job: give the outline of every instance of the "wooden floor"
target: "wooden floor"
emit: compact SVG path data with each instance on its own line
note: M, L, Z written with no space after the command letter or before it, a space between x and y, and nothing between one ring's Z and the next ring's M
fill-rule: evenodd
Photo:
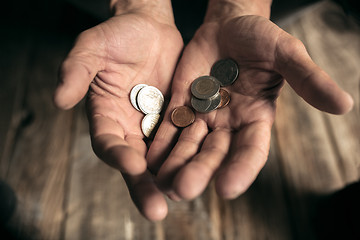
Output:
M178 240L229 240L242 239L246 240L329 239L360 239L358 230L360 209L360 123L359 119L360 97L360 25L333 3L325 1L311 6L290 17L278 22L280 26L303 41L314 61L327 71L344 89L351 93L355 101L354 110L345 116L336 116L323 113L310 107L286 86L278 102L278 110L273 132L269 161L249 190L236 200L225 201L218 198L211 185L201 197L193 201L176 203L169 201L169 215L164 221L156 223L149 222L142 218L132 203L120 174L96 158L91 149L87 123L82 104L69 111L60 111L54 108L51 99L52 91L56 83L58 66L70 48L75 36L74 32L64 30L58 25L53 28L39 28L34 22L31 27L19 23L9 27L2 23L3 36L0 41L0 67L1 71L0 90L1 111L0 116L0 205L1 239L71 239Z

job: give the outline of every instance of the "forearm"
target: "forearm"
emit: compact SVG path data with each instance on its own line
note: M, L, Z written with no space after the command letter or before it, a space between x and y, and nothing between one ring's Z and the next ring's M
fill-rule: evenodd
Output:
M174 22L174 18L171 4L171 0L110 0L110 7L114 15L119 15L129 13L141 13L157 17L158 19L162 19L164 21L170 22Z
M211 21L224 19L244 15L257 15L262 16L268 18L270 17L270 13L272 0L209 0L207 12L205 17L205 21Z

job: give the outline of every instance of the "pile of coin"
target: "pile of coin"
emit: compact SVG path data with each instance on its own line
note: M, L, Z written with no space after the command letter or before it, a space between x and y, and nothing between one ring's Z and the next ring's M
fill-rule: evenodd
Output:
M217 61L212 68L209 76L202 76L194 80L191 86L191 105L197 112L206 113L222 108L228 105L230 101L230 94L225 89L221 88L233 84L238 77L239 71L237 64L234 60L228 58ZM174 109L171 115L171 119L174 125L178 127L186 127L193 123L195 119L195 115L191 108L185 106L181 106Z
M225 107L230 101L230 94L223 87L231 85L237 79L239 71L237 64L234 60L228 58L217 61L212 68L209 76L202 76L194 80L191 86L191 105L197 112L206 113ZM155 87L144 84L137 84L132 89L130 93L130 100L135 109L144 113L145 115L142 121L141 126L142 132L146 137L150 137L153 131L156 127L160 118L160 113L164 103L164 97L160 90ZM173 110L170 117L174 125L178 127L187 127L195 121L195 114L192 109L186 106L179 106Z
M144 84L136 84L132 89L130 93L130 101L134 108L139 111L143 112L145 115L141 123L141 128L143 133L146 137L150 137L153 131L157 125L160 118L160 113L162 109L164 103L164 99L163 95L160 90L155 87Z
M203 113L207 113L226 106L230 100L230 94L226 90L221 88L230 85L237 79L239 70L236 62L231 59L223 59L216 62L211 69L210 76L202 76L194 80L191 86L191 91L192 95L191 102L192 107L198 112Z

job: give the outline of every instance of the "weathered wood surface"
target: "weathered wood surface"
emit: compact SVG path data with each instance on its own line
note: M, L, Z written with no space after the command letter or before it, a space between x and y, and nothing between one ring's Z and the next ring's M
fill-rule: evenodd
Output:
M318 239L315 229L317 209L325 197L353 182L360 181L360 123L359 119L360 49L360 27L342 12L338 6L330 2L321 2L299 13L295 17L279 23L286 30L303 41L314 60L331 75L338 84L351 93L355 100L354 111L344 116L335 116L323 113L310 107L286 85L278 102L277 116L273 131L269 161L249 190L235 201L225 201L218 198L212 184L201 197L189 202L169 202L169 215L163 222L151 223L142 218L132 203L121 175L96 158L91 149L83 103L71 111L59 111L52 106L51 97L52 90L55 85L58 66L71 45L73 39L57 33L35 32L24 37L19 33L15 33L1 44L1 70L4 77L0 82L1 113L0 118L0 178L12 188L17 198L15 213L5 226L15 239L104 239L175 240L192 239L196 240L275 239Z

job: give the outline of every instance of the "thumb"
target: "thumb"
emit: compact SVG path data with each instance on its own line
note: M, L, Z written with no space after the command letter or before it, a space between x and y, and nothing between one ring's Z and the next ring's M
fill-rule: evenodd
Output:
M55 105L62 109L70 109L80 101L87 93L90 83L101 69L101 60L99 52L99 48L96 48L96 40L90 30L81 33L72 50L62 64L59 71L59 81L53 96Z
M297 94L303 98L307 102L319 110L334 114L344 114L350 111L353 106L353 101L350 95L344 91L332 80L330 76L312 61L301 41L284 32L278 40L276 55L277 57L275 61L279 72L287 81Z

